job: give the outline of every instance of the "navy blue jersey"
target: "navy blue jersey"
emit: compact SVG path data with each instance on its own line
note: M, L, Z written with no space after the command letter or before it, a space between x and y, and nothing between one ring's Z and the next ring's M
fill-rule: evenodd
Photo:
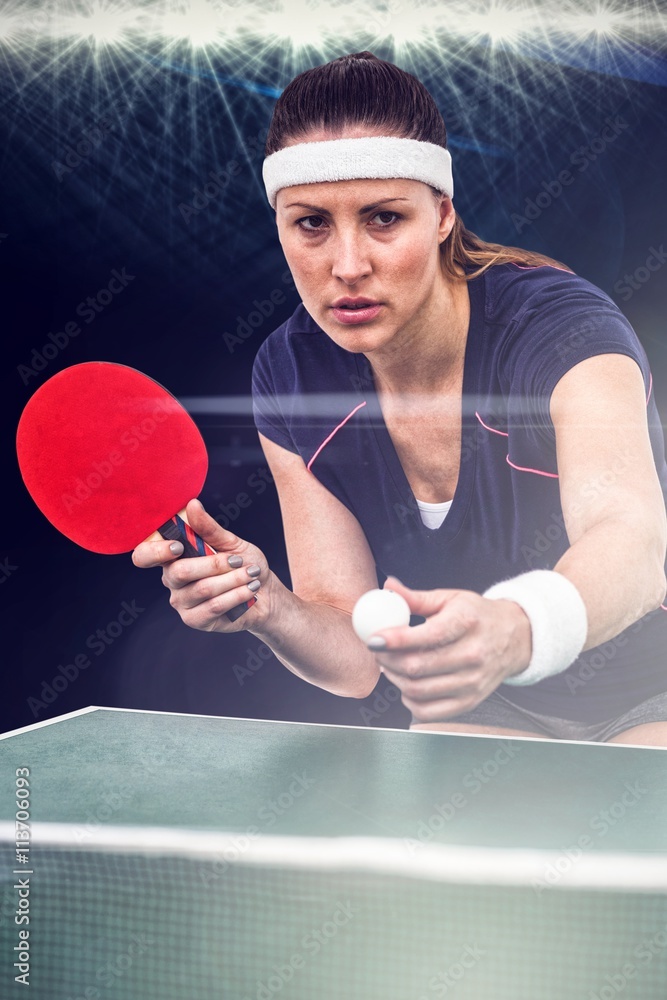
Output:
M352 512L362 527L374 557L381 583L389 573L415 589L464 588L480 593L494 583L532 569L552 569L569 546L560 499L554 430L549 411L551 391L566 371L585 358L604 353L626 354L636 360L644 377L652 448L663 491L667 497L667 474L662 427L652 391L648 360L632 326L614 302L599 288L571 272L548 266L529 268L503 263L468 281L471 310L464 362L460 472L451 508L439 529L426 528L385 424L367 358L337 346L312 319L302 304L260 347L253 367L253 400L256 428L272 441L301 456L313 475ZM500 689L518 704L545 714L592 722L613 717L667 687L667 612L658 608L608 642L584 652L567 671L530 686ZM619 453L615 469L586 484L584 492L608 489L628 458Z

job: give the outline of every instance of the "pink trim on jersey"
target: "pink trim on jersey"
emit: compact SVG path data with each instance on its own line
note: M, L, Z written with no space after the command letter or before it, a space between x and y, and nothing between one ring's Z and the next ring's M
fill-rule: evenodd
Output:
M491 432L502 436L509 437L509 434L493 428L485 424L481 417L477 411L475 411L475 415L478 420L483 427L487 430Z
M559 478L558 474L546 472L534 469L521 467L513 463L507 454L506 459L507 463L513 468L518 471L528 472L552 478ZM508 433L497 430L485 424L478 412L476 410L475 415L482 426L487 430L505 437L509 437Z
M310 471L313 463L323 449L331 440L334 436L359 409L367 404L365 400L357 405L344 419L340 424L336 426L323 442L319 446L307 465L307 470Z
M547 477L552 478L559 478L558 473L552 473L534 469L530 468L520 467L512 462L509 457L507 454L506 459L507 462L514 470L528 472Z

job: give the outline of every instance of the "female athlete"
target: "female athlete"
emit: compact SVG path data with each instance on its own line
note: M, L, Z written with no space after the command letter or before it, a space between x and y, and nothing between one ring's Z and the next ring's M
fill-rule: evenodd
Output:
M367 697L383 674L398 687L416 728L667 746L667 613L664 608L667 468L647 358L628 320L605 293L558 261L510 246L487 243L466 229L453 204L453 179L444 121L430 94L413 75L366 52L345 56L296 76L277 101L268 136L263 176L279 235L301 302L291 317L269 336L258 351L253 372L254 419L280 498L292 589L277 579L259 548L219 526L196 500L187 505L191 524L220 554L180 561L178 543L144 542L132 555L138 567L161 566L172 605L190 627L223 633L247 629L268 645L292 672L342 696ZM420 624L381 630L364 645L350 626L356 599L381 583L404 596ZM233 624L225 614L253 593L258 601Z

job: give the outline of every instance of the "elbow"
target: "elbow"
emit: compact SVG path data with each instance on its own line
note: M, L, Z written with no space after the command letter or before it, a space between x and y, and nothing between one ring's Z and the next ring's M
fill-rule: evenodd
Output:
M374 691L380 676L378 671L378 675L370 682L363 685L357 685L354 690L348 696L358 700L362 700L369 697Z
M647 559L644 565L642 592L644 596L644 606L641 614L648 614L664 605L667 594L667 577L665 573L665 567L664 552L660 546L652 545L651 550L651 557Z
M343 685L328 685L318 684L315 686L320 686L331 694L344 698L362 701L372 695L375 689L375 684L363 686L350 684Z
M653 598L651 606L649 610L652 611L664 606L667 595L667 578L664 571L664 567L658 572L656 583L653 594Z
M329 690L333 693L339 696L361 700L368 698L373 693L381 675L377 669L371 674L364 673L354 677L346 677L343 684L330 687Z
M667 517L660 518L660 524L656 525L654 520L650 531L644 533L643 549L644 555L637 567L637 571L641 574L642 583L640 590L644 599L644 606L642 610L642 615L652 612L664 605L667 594L666 558L667 554Z
M667 576L665 571L667 555L667 517L662 522L662 529L658 543L654 549L655 567L655 572L653 576L655 581L654 585L652 611L664 605L667 595Z
M369 669L360 669L355 673L350 673L340 678L340 682L328 689L338 696L360 700L364 700L373 694L381 675L374 662Z

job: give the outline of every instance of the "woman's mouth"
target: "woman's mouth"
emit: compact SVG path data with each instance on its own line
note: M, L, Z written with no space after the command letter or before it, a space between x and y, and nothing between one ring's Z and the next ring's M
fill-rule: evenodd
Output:
M375 318L382 307L381 303L368 304L367 302L360 305L346 304L332 307L332 311L336 319L346 325L352 325L369 321Z

